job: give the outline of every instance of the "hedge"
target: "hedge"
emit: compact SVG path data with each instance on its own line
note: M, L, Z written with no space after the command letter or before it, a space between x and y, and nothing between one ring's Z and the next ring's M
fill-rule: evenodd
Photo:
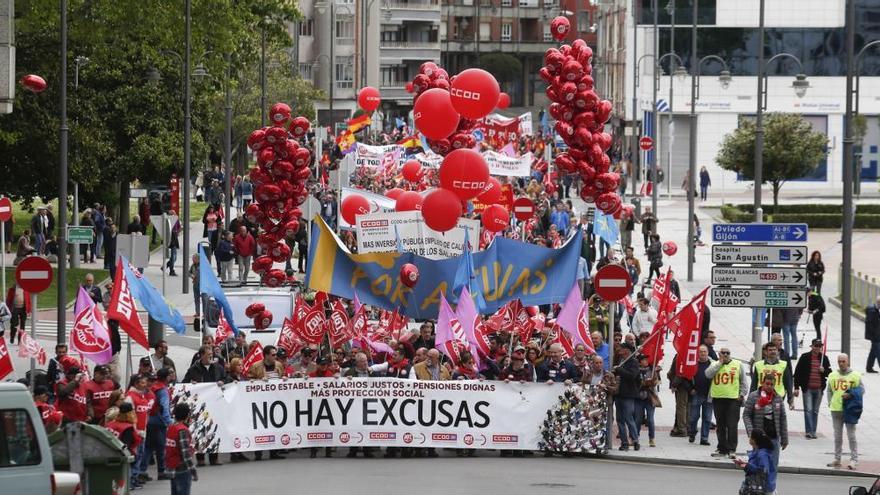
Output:
M782 204L777 206L775 210L771 203L763 205L765 215L774 212L781 214L807 213L828 214L840 213L842 204L815 203L807 204ZM880 204L860 204L857 208L857 213L862 214L880 214ZM754 214L754 204L739 204L737 205L726 205L742 211Z
M789 223L806 223L810 228L821 229L840 229L842 225L842 216L839 206L835 206L837 213L794 212L788 213L781 213L766 215L766 222ZM723 218L729 222L736 223L749 223L753 221L753 213L742 210L732 205L723 205L721 209ZM856 213L854 221L854 228L861 229L880 229L880 213ZM830 205L812 205L819 207L825 207Z

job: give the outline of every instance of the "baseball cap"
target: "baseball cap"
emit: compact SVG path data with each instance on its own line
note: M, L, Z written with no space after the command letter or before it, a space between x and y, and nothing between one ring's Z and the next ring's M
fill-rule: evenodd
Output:
M316 358L316 364L319 365L326 365L330 362L328 358L324 356L323 356Z
M821 339L812 339L811 344L813 346L822 346L824 345Z

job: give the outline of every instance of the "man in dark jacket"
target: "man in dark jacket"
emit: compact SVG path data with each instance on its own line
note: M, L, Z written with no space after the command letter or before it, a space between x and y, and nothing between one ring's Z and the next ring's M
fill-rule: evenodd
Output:
M701 419L700 434L700 445L708 446L710 429L713 413L712 403L709 396L711 381L706 377L705 372L712 363L707 345L699 346L698 368L693 380L693 387L689 390L690 400L690 407L688 433L690 443L694 443L697 432L697 424Z
M209 383L214 382L221 386L230 381L226 373L223 365L219 362L214 360L213 347L209 345L202 345L198 353L199 359L188 369L181 383ZM210 465L221 465L217 453L208 453ZM197 453L196 457L199 466L204 466L204 453Z
M580 379L580 372L576 366L562 357L564 351L562 345L558 343L554 343L549 348L547 352L549 357L536 369L537 381L542 382L566 382L575 381Z
M866 370L867 373L877 373L878 371L874 369L873 365L875 361L880 363L880 296L878 296L874 304L866 308L865 315L865 339L870 341L871 345L870 351L867 359Z
M619 379L618 391L615 397L615 406L617 410L617 422L621 443L619 450L628 451L631 442L635 450L640 450L638 430L636 423L636 404L639 398L639 392L641 384L640 378L639 365L635 359L630 358L635 349L630 343L623 343L620 347L621 364L614 367L612 371Z
M819 408L828 377L832 369L829 360L823 351L823 342L818 339L812 339L811 350L801 355L796 364L793 380L794 384L793 396L797 397L799 393L803 392L804 416L806 435L806 439L817 439L816 433Z
M667 378L669 382L669 386L675 397L675 420L674 425L670 433L671 437L683 437L687 435L690 393L693 386L693 381L682 376L677 373L677 360L680 356L676 355L673 359L667 374Z

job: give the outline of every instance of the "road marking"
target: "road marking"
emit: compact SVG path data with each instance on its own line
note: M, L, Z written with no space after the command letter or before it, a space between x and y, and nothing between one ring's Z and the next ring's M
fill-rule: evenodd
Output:
M26 280L45 280L50 276L48 271L44 270L22 270L19 275L20 278Z

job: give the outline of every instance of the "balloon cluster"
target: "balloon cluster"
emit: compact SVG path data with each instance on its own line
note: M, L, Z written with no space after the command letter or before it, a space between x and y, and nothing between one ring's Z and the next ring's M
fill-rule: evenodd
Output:
M249 222L260 225L263 232L256 238L264 253L252 263L252 270L261 276L262 283L270 287L277 287L289 281L285 271L273 267L273 263L282 263L290 257L291 250L283 240L286 236L292 236L300 229L299 219L303 213L299 207L308 197L307 182L311 173L309 166L312 160L311 151L297 141L306 135L310 127L309 120L302 116L292 117L290 107L283 103L275 103L269 113L273 125L252 131L246 143L256 155L258 165L250 170L250 178L254 185L254 202L246 208L245 215Z
M548 112L556 120L555 129L570 149L556 156L555 162L563 173L578 173L585 184L581 191L581 198L588 203L594 203L598 209L607 214L613 214L621 207L621 198L616 192L620 178L618 174L610 172L610 159L606 153L612 143L612 137L603 131L612 111L611 101L600 99L594 90L591 61L593 52L583 39L577 39L569 45L564 43L559 49L551 48L544 53L544 64L539 73L540 77L549 84L545 93L552 102ZM565 30L562 22L559 28L551 30L555 35Z
M260 330L266 329L271 325L273 318L273 314L265 308L264 304L260 303L253 303L245 308L245 315L253 320L255 329Z

